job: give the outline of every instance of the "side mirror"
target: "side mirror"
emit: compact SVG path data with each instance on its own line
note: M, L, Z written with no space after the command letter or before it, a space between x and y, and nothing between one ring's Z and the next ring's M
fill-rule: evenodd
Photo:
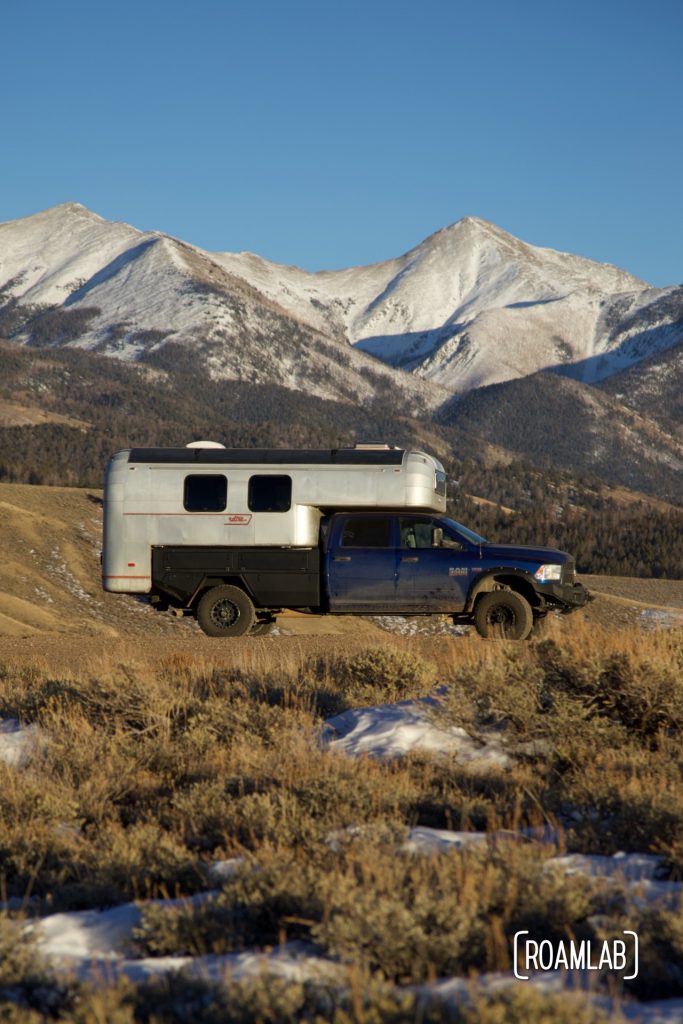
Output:
M440 527L434 527L432 533L432 547L441 547L443 544L443 529Z

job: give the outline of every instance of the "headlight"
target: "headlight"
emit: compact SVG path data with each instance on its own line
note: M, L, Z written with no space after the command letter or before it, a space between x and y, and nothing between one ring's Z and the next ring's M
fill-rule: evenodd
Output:
M545 564L540 566L533 576L540 582L557 581L561 580L562 564Z

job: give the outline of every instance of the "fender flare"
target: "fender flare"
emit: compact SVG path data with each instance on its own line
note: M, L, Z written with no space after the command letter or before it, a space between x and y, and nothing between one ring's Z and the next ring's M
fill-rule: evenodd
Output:
M224 576L204 576L197 586L193 594L187 601L185 607L190 608L194 608L204 593L209 590L218 586L229 585L234 586L242 590L250 599L255 606L254 595L241 574L229 574Z
M525 598L532 607L539 608L544 607L545 603L543 596L538 593L532 576L524 570L501 566L486 571L474 580L469 590L464 610L471 613L480 595L500 589L515 591Z

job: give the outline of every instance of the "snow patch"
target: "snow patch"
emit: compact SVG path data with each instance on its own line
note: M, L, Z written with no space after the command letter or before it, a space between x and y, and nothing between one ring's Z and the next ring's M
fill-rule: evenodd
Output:
M475 740L461 727L438 724L431 713L440 703L434 698L428 697L417 700L405 700L397 703L348 710L326 721L323 733L323 742L327 749L355 756L365 755L388 758L399 757L414 751L423 751L454 756L463 764L480 768L492 767L505 768L512 763L510 756L502 748L497 738Z
M663 871L664 860L660 856L638 853L629 853L619 852L612 856L585 854L572 854L561 857L555 857L548 861L547 867L561 869L567 874L579 874L596 879L604 879L606 883L624 887L637 907L657 902L672 909L678 906L683 898L683 881L659 880L656 876Z
M16 719L0 719L0 760L14 767L22 767L27 763L39 744L41 739L39 731L35 725L22 726Z
M672 611L650 608L641 610L640 617L642 628L649 631L653 631L659 629L669 629L683 626L683 613Z

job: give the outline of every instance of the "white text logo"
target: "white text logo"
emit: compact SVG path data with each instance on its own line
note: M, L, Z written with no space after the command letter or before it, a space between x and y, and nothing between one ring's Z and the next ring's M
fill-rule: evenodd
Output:
M622 938L594 942L590 940L562 940L554 943L547 939L539 942L529 938L529 931L519 931L515 933L513 962L515 978L528 981L531 971L573 970L608 971L622 974L623 980L632 980L638 976L638 936L634 931L624 930Z

